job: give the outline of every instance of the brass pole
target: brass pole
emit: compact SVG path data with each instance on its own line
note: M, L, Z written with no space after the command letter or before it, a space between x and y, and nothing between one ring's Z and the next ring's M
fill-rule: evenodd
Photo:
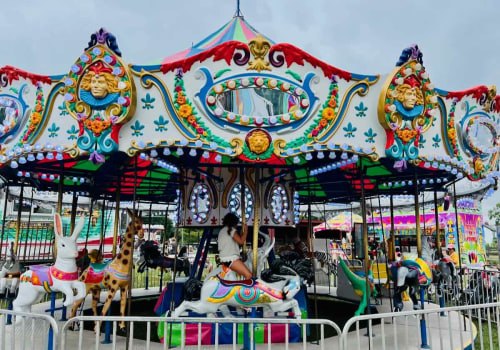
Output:
M121 186L121 182L119 179L116 193L115 202L115 210L114 227L113 238L112 255L113 259L116 255L117 245L118 232L119 230L120 206L120 200Z
M416 172L414 175L414 198L415 204L414 206L415 210L416 228L417 250L418 257L421 258L422 256L421 234L420 225L420 217L419 198L417 178Z
M393 262L395 259L395 252L396 244L395 246L396 239L395 234L394 215L393 196L391 193L390 200L390 206L391 226L391 247L392 245L390 252L389 257Z
M18 209L16 226L16 230L14 246L14 252L17 256L18 250L18 243L20 234L21 226L21 218L22 210L24 195L24 182L21 182L20 192Z
M104 250L105 230L105 211L106 201L107 200L103 199L101 211L101 225L100 240L99 251L99 255L103 256L104 254Z
M438 209L437 196L437 192L435 188L434 191L434 201L435 219L436 239L437 258L441 258L442 255L441 246L440 230L439 225L439 216Z
M59 178L57 204L56 212L61 215L62 211L63 192L63 185L64 179L62 175L61 174Z
M4 236L6 220L6 216L8 200L9 192L9 186L8 183L5 189L5 195L3 211L2 216L1 236L0 241L0 259L2 255L2 251Z
M259 218L261 202L260 193L260 169L256 167L255 172L255 199L254 212L253 235L253 241L252 245L253 253L253 259L252 263L253 273L253 277L257 277L257 270L258 248L258 240L259 224L260 216Z
M71 215L70 224L70 230L68 234L69 235L71 235L72 234L74 229L76 216L78 200L78 195L77 197L76 192L73 192L72 205Z
M245 168L241 168L240 171L240 183L241 187L240 202L241 214L242 230L242 234L245 234L247 229L246 224L246 203L245 182ZM243 253L245 253L246 255L247 250L246 239L243 245Z

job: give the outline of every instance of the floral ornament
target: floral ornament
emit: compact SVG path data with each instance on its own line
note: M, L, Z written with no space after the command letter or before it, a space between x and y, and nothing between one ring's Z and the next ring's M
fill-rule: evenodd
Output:
M422 63L422 54L416 45L404 50L392 75L389 76L380 95L378 110L379 120L386 131L387 138L386 147L386 155L397 160L403 160L398 165L405 166L406 160L412 160L418 158L420 135L424 133L431 127L435 117L439 112L437 106L437 96Z
M18 131L26 118L30 118L24 113L28 107L23 98L26 91L27 85L23 84L20 89L9 88L8 92L12 92L18 96L15 96L8 93L4 94L0 93L0 112L1 116L0 127L0 144L5 143L16 136Z
M160 132L166 131L167 129L166 125L170 122L169 121L165 119L163 115L160 115L158 119L154 121L155 126L156 124L155 131Z
M154 107L153 103L155 102L155 98L150 96L150 95L151 94L147 93L145 98L142 98L141 101L145 104L141 107L146 110L153 109Z
M458 98L454 98L451 105L447 123L447 134L449 142L452 148L453 156L457 158L458 158L459 162L462 159L458 145L457 137L457 133L455 125L455 120L454 120L456 105L458 101Z
M78 121L80 130L77 140L77 144L80 149L92 153L90 158L93 162L106 160L103 155L118 150L119 135L118 131L122 124L126 123L133 115L135 111L135 87L127 65L120 58L121 54L116 43L116 37L102 29L92 35L89 46L71 67L69 74L63 79L65 87L64 92L65 106L70 115Z
M375 141L374 139L377 135L377 133L373 132L372 128L369 128L367 132L364 133L364 135L368 138L364 141L367 143L375 143Z
M198 114L195 108L187 97L184 87L183 74L182 70L179 69L175 77L174 91L175 91L174 105L176 109L178 114L184 122L193 133L193 135L198 135L202 137L207 137L211 135L208 129L205 125L203 121L198 116ZM229 146L228 142L226 146Z
M36 96L36 100L35 105L31 113L29 121L27 126L21 139L21 144L28 142L30 138L35 132L39 127L42 120L42 115L44 108L45 104L45 100L42 88L40 83L38 83L37 86Z
M366 117L366 112L368 109L368 107L365 107L363 102L361 101L359 105L354 107L357 112L356 115L358 117Z
M321 110L319 112L319 117L321 117L318 122L316 126L312 127L308 132L308 137L310 138L317 137L321 131L325 129L335 120L337 116L338 104L338 87L336 78L332 76L329 93L328 99L324 103ZM353 137L351 136L345 136L348 137Z
M53 123L52 123L51 127L48 129L50 138L54 138L58 136L58 133L57 133L60 129L61 128L55 125L57 124Z
M142 130L146 127L145 126L141 124L137 119L134 124L129 127L133 130L132 135L133 136L137 137L139 136L143 136Z
M432 139L433 143L433 147L437 148L439 147L439 143L442 141L440 137L439 138L439 134L436 134Z
M347 126L342 129L347 133L343 135L348 138L354 138L355 136L355 134L354 134L357 130L357 128L353 126L351 122L349 122Z
M73 126L72 124L71 128L66 131L69 136L68 135L68 140L76 140L78 135L79 131L74 124Z

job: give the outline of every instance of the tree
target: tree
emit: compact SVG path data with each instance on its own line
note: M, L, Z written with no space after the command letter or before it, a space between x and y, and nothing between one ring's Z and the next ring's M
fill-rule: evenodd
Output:
M494 220L496 226L500 226L500 203L497 203L495 207L488 211L488 215L490 219Z

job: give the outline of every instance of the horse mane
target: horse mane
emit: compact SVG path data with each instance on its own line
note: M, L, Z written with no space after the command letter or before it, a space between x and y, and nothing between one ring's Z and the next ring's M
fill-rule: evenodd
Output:
M184 299L190 301L192 301L199 300L201 295L201 289L204 283L197 279L193 278L189 278L184 284L183 289L184 295Z

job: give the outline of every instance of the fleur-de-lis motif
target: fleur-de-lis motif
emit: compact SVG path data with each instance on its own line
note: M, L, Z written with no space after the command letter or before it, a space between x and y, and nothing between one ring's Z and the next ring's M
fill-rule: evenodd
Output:
M357 128L353 126L351 122L349 122L347 126L342 129L347 133L343 135L348 138L353 138L355 137L355 133L357 130Z
M145 98L142 98L141 100L144 104L142 107L142 108L147 110L152 109L154 108L153 103L155 102L155 98L150 96L150 95L151 94L147 93Z
M162 132L167 130L166 125L170 122L164 118L163 115L160 115L158 119L154 121L154 123L156 126L155 131Z
M432 139L433 143L433 147L438 148L439 146L440 141L441 143L441 137L440 139L439 134L436 134Z
M367 143L375 143L375 141L374 139L377 135L377 133L373 132L372 128L369 128L367 132L364 133L364 135L368 138L364 141Z
M60 116L64 116L69 114L67 110L64 101L58 108L60 112L59 113Z
M354 107L357 112L356 115L358 117L366 117L366 112L368 109L368 107L364 106L363 102L361 101L359 105Z
M423 135L424 134L420 134L419 141L419 147L420 149L424 148L426 141L426 140Z
M137 137L139 136L143 136L143 134L141 130L143 130L145 126L141 124L137 119L135 123L129 127L133 130L132 135L133 136Z
M49 129L48 128L49 134L48 136L52 138L58 136L58 133L57 133L60 129L61 128L55 125L57 124L53 123Z
M73 124L71 128L67 130L68 135L68 140L76 140L79 130Z
M263 70L272 70L269 66L269 62L264 59L269 50L271 46L270 42L266 39L260 34L259 34L250 41L248 45L251 53L254 57L254 61L249 61L248 65L247 70L256 70L259 72Z

